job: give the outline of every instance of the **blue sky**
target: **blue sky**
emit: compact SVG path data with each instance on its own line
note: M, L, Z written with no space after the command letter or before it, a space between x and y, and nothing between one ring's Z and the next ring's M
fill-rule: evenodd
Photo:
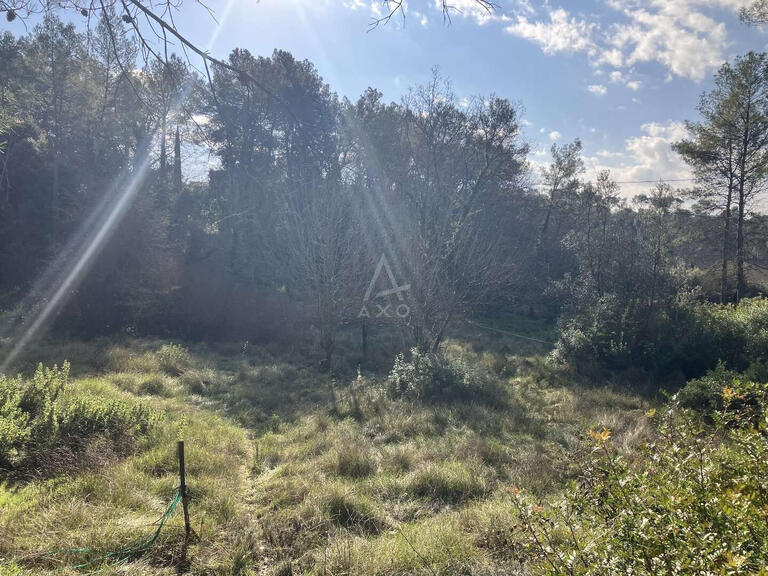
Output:
M370 20L384 11L382 0L211 0L205 3L216 13L219 26L200 5L187 0L175 20L180 30L222 59L235 47L243 47L258 55L269 55L275 47L288 50L298 57L311 60L334 91L353 100L369 85L380 89L387 100L399 100L410 86L427 81L435 65L451 80L458 99L493 94L518 102L524 110L525 136L532 146L531 163L546 163L550 144L582 138L589 172L608 167L619 181L689 177L688 171L669 148L669 143L683 136L682 121L696 118L695 106L702 91L710 87L712 74L722 62L750 50L765 50L768 34L739 23L736 10L749 0L599 0L581 1L497 0L500 8L490 15L476 8L472 0L453 0L452 23L446 26L436 0L410 0L405 21L398 17L369 33ZM623 185L626 196L645 190L648 184Z
M388 100L399 100L409 86L426 81L435 65L451 80L458 99L493 93L522 104L526 121L525 136L531 142L533 164L547 162L551 143L582 138L586 163L591 172L607 166L619 181L689 177L687 170L669 148L670 142L683 136L682 121L696 117L695 107L701 92L710 86L712 74L723 61L750 50L764 50L768 35L740 23L737 16L740 0L609 0L575 1L497 0L501 7L491 15L475 7L472 0L451 0L451 4L462 11L453 12L450 26L445 24L437 0L410 0L405 21L400 18L369 32L370 19L383 12L381 0L233 0L229 5L224 0L213 6L222 25L209 47L215 55L224 56L236 45L265 56L278 46L312 62L337 93L354 99L369 85L381 89ZM196 5L179 22L207 46L216 27ZM646 184L622 186L627 196L645 190Z

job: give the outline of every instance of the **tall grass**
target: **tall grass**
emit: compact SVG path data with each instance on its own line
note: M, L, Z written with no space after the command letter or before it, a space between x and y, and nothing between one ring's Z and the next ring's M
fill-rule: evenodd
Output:
M516 484L545 499L557 493L573 475L567 456L591 425L612 426L615 439L629 451L644 438L647 401L607 389L566 385L538 359L515 356L507 344L478 349L465 341L449 340L440 359L458 390L437 398L392 394L391 365L371 371L349 366L331 378L274 351L250 347L247 354L225 354L153 341L123 341L112 347L101 341L98 352L74 345L57 350L82 355L64 398L98 398L107 405L144 406L155 416L152 424L124 450L116 450L107 434L95 433L78 454L78 467L58 476L0 484L0 571L24 570L33 574L76 573L77 553L50 553L78 547L106 553L142 535L164 509L177 484L176 439L185 438L192 524L200 540L188 549L189 574L323 573L328 574L467 574L517 569L510 552L516 546L503 525L514 517L506 489ZM174 514L153 550L127 567L131 574L169 574L177 572L182 536L181 516ZM476 397L466 392L479 389L493 392Z

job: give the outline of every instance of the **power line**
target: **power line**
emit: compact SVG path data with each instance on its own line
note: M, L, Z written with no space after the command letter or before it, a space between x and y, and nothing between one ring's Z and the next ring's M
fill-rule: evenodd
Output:
M487 330L511 336L526 340L549 345L554 345L557 343L549 341L535 338L521 334L489 326L483 325L471 320L467 320L468 323L477 327Z
M657 178L659 179L647 180L621 181L616 181L615 184L624 184L647 183L656 183L660 181L667 182L682 182L695 181L695 178L681 178L673 179Z
M658 179L642 180L614 181L615 184L636 184L664 182L691 182L697 180L694 178L672 178L668 179L664 178L656 178ZM547 184L543 183L537 183L533 186L547 186Z

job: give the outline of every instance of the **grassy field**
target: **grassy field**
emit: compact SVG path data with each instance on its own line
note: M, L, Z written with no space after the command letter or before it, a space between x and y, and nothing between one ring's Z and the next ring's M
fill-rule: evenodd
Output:
M169 574L185 571L191 574L465 574L530 573L529 561L518 545L516 510L509 492L515 486L542 500L554 499L577 474L572 459L581 450L587 429L610 427L617 446L628 453L648 434L648 400L609 388L576 386L545 363L543 346L474 327L444 344L446 357L497 391L492 401L441 400L429 401L392 397L386 377L393 357L382 352L366 360L350 351L332 378L317 371L315 361L301 350L278 353L266 347L186 348L157 341L135 341L51 344L31 352L22 370L28 375L38 360L49 365L69 360L73 368L62 401L94 397L148 408L152 421L146 433L119 440L94 433L74 448L62 448L38 459L46 465L10 475L0 486L0 574L90 573ZM172 514L154 545L139 557L119 563L120 556L103 557L154 531L153 523L169 505L178 481L175 451L177 438L186 440L191 522L197 537L185 551L181 509Z

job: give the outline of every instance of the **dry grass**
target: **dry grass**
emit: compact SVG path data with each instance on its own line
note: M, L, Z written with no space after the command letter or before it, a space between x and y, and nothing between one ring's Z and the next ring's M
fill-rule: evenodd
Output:
M75 574L82 555L60 550L86 547L101 552L113 550L143 534L167 505L177 481L176 438L185 437L192 523L201 540L189 548L186 571L191 574L463 574L524 573L522 550L511 530L516 515L506 495L510 486L518 485L543 498L554 497L572 475L567 454L579 445L587 428L601 426L613 428L615 442L629 452L647 435L646 402L634 396L605 389L568 386L538 358L520 358L499 341L479 351L465 342L450 341L446 354L494 379L506 397L498 406L468 403L431 405L388 398L383 373L342 377L333 382L309 368L293 365L265 351L251 350L248 357L168 347L159 342L126 341L115 347L100 341L98 351L76 344L44 351L41 356L60 363L64 353L84 355L74 359L79 371L70 392L139 399L165 415L148 436L127 456L105 454L77 472L14 485L0 484L0 574ZM119 570L107 563L101 573L172 574L180 568L181 514L175 514L150 553Z

